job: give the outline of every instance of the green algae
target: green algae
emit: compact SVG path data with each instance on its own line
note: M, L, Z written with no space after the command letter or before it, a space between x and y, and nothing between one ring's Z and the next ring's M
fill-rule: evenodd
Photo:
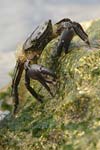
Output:
M38 63L42 64L49 68L57 74L57 82L51 89L55 95L53 99L44 88L42 88L40 84L32 81L32 85L40 95L43 95L44 102L41 104L39 103L23 88L23 97L26 99L23 104L20 108L17 117L9 116L3 120L0 124L0 149L9 150L45 150L85 150L100 150L100 47L99 43L100 39L100 31L99 33L100 20L94 21L93 22L87 31L88 32L91 44L90 48L77 38L74 38L71 44L69 51L66 55L62 52L61 58L57 57L56 50L58 39L51 41L44 50ZM23 85L23 79L22 82Z

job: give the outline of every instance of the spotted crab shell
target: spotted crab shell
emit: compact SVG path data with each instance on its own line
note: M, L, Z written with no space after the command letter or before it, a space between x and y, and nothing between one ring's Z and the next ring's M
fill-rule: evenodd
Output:
M42 50L51 39L52 37L52 25L51 20L49 20L45 22L37 27L33 32L28 38L23 45L23 50L26 51L31 51L29 50L33 51L38 50Z

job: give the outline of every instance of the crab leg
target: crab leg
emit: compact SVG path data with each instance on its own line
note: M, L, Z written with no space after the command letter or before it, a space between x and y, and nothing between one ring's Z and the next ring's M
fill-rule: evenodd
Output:
M16 63L16 65L14 71L14 75L12 81L12 93L11 93L13 97L14 103L14 113L16 113L17 107L19 103L18 92L18 85L20 81L24 67L24 64L20 62L20 61L19 59Z
M41 74L38 74L37 79L47 90L51 95L53 98L53 93L51 91L49 87L46 83L46 82L50 82L51 81L46 81Z
M62 33L60 39L59 43L58 41L57 51L57 55L60 56L63 48L64 48L65 53L69 52L68 51L69 46L72 39L74 35L74 32L72 28L71 28L68 30L65 29Z
M64 49L66 54L68 51L69 46L71 41L75 34L76 33L84 42L90 46L90 45L89 41L88 36L85 32L80 24L76 22L72 22L71 26L69 28L65 28L62 33L60 39L60 41L58 43L57 52L58 56L60 56L63 48Z
M27 73L27 69L25 72L25 83L26 87L29 91L36 99L42 103L43 102L39 95L38 95L30 85L30 78Z
M80 24L76 22L73 22L73 27L76 34L84 41L85 41L85 43L89 45L90 47L90 45L89 41L88 36L85 32Z

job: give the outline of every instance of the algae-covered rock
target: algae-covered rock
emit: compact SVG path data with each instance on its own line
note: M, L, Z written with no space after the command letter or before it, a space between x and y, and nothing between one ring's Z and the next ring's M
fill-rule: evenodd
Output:
M9 116L3 120L0 124L0 149L3 150L39 150L93 150L100 150L100 27L100 20L96 20L91 23L87 30L88 35L90 40L91 46L89 47L82 41L77 37L74 38L70 45L69 52L65 55L63 51L61 57L57 57L56 52L57 43L59 38L54 40L50 42L44 50L38 63L42 64L49 68L55 72L57 76L57 82L55 86L51 86L51 91L52 90L55 96L52 98L44 88L38 83L32 81L33 86L39 94L43 95L44 103L42 104L39 103L23 88L23 92L25 90L23 97L21 95L21 99L25 99L16 118L11 116Z

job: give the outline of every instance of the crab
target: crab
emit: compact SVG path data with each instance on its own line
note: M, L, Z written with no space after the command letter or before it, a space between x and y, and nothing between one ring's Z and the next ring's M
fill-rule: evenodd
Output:
M57 56L60 57L62 50L64 50L66 55L68 51L69 46L72 39L73 39L74 35L78 35L86 44L90 45L88 38L88 36L80 24L76 22L74 22L67 18L65 18L53 25L51 21L52 20L49 20L38 26L33 32L27 39L24 43L21 50L20 54L17 59L16 64L14 71L12 82L12 95L14 102L14 113L16 113L19 103L18 85L19 85L23 70L25 70L25 83L26 87L28 90L38 101L43 102L43 101L40 95L36 93L34 89L31 87L30 83L30 79L36 80L40 82L52 96L53 96L53 94L48 84L53 84L54 81L56 81L56 77L55 73L48 69L46 67L39 64L37 64L37 60L38 60L42 52L48 43L53 39L59 36L59 39L57 47ZM51 80L47 78L47 76L51 77Z

